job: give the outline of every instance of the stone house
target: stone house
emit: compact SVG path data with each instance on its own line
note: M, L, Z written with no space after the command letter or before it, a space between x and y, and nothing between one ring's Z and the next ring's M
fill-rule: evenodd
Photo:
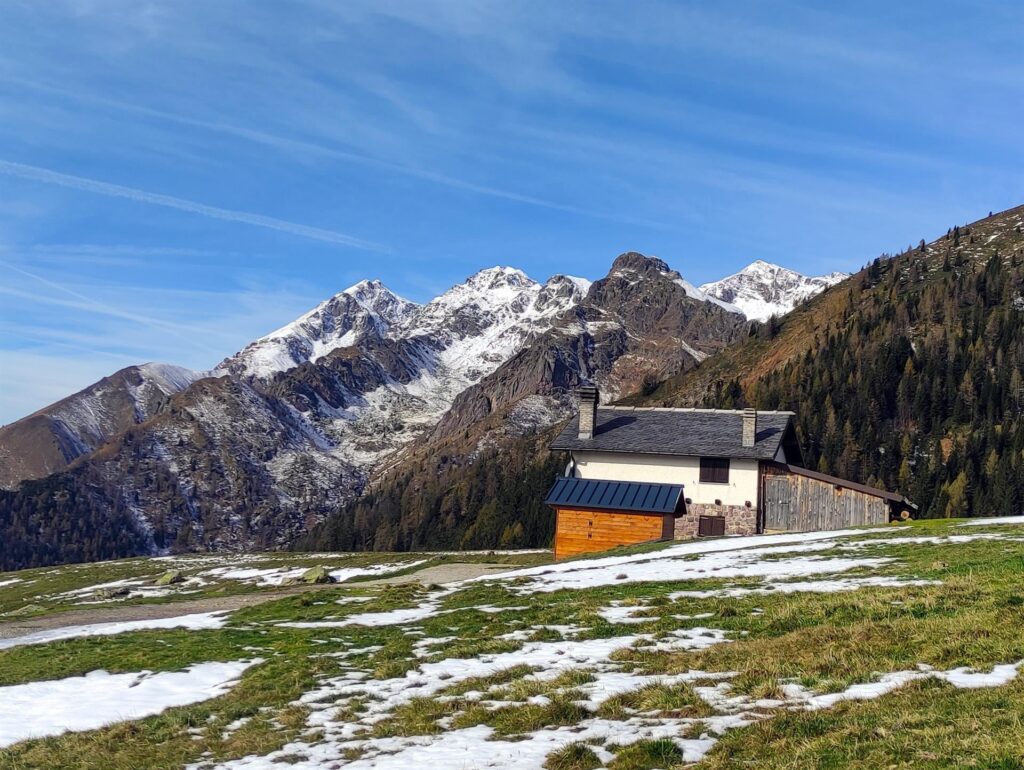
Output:
M551 444L551 449L569 453L565 475L558 479L545 501L557 511L555 558L658 539L686 539L700 536L751 535L769 531L805 531L884 523L895 517L905 517L915 507L902 496L805 469L791 412L653 408L600 406L596 387L580 388L580 413Z

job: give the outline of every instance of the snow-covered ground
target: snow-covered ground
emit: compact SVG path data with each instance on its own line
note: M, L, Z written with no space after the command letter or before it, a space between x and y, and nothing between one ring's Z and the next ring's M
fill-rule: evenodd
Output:
M94 636L109 636L136 631L170 629L205 630L222 628L226 621L225 613L221 612L191 614L173 617L134 621L114 622L69 626L8 638L0 638L0 650L29 645L45 644L66 639Z
M659 638L647 633L596 639L571 639L554 642L527 642L517 651L425 662L400 677L373 681L357 666L306 694L300 701L311 709L308 725L325 740L294 742L266 756L252 756L217 766L232 770L270 770L285 759L301 770L311 770L336 761L339 767L395 770L431 761L449 767L471 766L481 768L539 768L551 751L583 739L591 743L602 762L613 758L606 744L626 744L652 737L672 738L689 762L700 760L724 732L771 716L771 709L825 709L843 701L876 698L914 681L937 677L958 688L998 687L1013 680L1024 660L996 666L988 672L959 668L941 672L922 665L916 670L881 673L871 682L853 685L840 692L819 694L794 683L779 682L784 698L760 701L732 693L733 672L690 671L668 676L640 675L616 662L616 651L627 649L672 651L702 649L731 641L726 631L709 627L682 628ZM879 538L860 529L784 536L761 536L682 544L649 554L576 561L479 578L472 582L507 582L519 595L649 581L685 581L704 578L768 579L762 589L729 589L718 595L735 596L747 591L839 592L870 586L922 585L933 582L887 576L799 580L809 575L824 575L891 564L893 559L864 556L818 557L803 554L844 547L853 552L874 545L955 543L1000 536ZM534 671L527 679L549 681L570 670L590 671L593 681L571 688L583 697L578 703L593 712L613 696L656 684L688 683L716 714L705 718L656 718L639 715L623 720L587 719L570 728L552 726L507 739L485 725L410 737L368 737L373 726L392 717L396 710L416 698L436 696L459 683L525 665ZM402 625L412 631L439 614L482 608L445 609L442 602L461 588L450 586L432 593L416 607L349 615L342 621L313 627ZM651 619L636 616L646 607L613 605L598 612L608 622L631 624ZM518 704L496 699L497 684L490 691L465 693L462 697L493 709ZM355 721L335 719L356 698L366 703ZM338 762L343 756L358 756L350 762ZM670 598L698 593L682 591Z
M0 688L0 748L28 739L62 734L69 731L93 730L113 723L157 714L167 708L186 705L217 697L229 691L246 669L260 661L249 660L230 662L212 662L195 664L180 672L159 672L145 671L123 674L111 674L100 669L81 676L57 680L36 682Z
M300 770L335 768L398 770L429 762L441 767L524 769L541 767L551 752L584 740L604 764L614 759L614 747L656 737L675 741L686 763L698 761L729 731L789 711L824 711L844 702L880 698L913 682L935 679L961 689L1000 687L1015 680L1024 661L1010 659L974 669L968 666L932 667L924 663L876 672L830 692L793 679L778 679L770 697L756 698L738 686L737 671L670 668L658 675L630 658L692 653L740 643L761 611L747 605L743 616L689 610L694 601L741 601L750 596L848 592L872 588L922 590L941 584L904 570L899 555L909 548L945 548L988 543L1001 549L1020 547L1020 531L921 531L911 527L720 539L676 544L648 553L578 560L493 574L426 590L406 606L361 607L380 595L328 596L316 604L329 607L306 619L280 616L249 626L261 633L307 633L318 655L337 664L291 704L306 710L304 732L276 750L216 763L207 758L188 767L228 770L275 770L284 763ZM115 674L99 671L77 677L0 688L0 745L68 730L84 730L223 695L243 672L260 661L241 660L231 663L198 663L181 672ZM561 698L582 710L578 722L506 734L487 724L456 725L453 716L440 717L439 729L395 733L381 728L402 717L403 709L420 698L452 705L451 714L546 706ZM52 642L61 639L165 628L219 629L228 619L212 614L143 622L78 627L0 643L0 648ZM646 688L685 688L704 704L701 712L625 710L611 719L606 704ZM470 655L456 652L467 612L499 621L505 631L493 638L512 647ZM617 596L555 622L532 613L561 590L572 597ZM373 658L384 646L354 641L381 632L389 639L405 639L410 658L391 676ZM970 524L1024 525L1024 517L984 520ZM655 596L645 593L645 585L662 586L668 582L676 589ZM236 719L222 728L227 736L247 724ZM236 579L260 580L269 576L255 567L256 572ZM262 654L256 647L237 656Z

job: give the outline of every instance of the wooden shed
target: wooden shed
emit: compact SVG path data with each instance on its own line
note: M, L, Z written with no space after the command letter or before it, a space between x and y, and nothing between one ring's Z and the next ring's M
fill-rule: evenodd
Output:
M777 531L798 532L837 529L853 526L883 524L898 518L907 518L917 507L903 496L796 466L778 463L764 463L762 471L763 484L762 499L763 520L762 531Z
M559 477L544 501L556 510L555 558L560 559L580 554L607 550L618 546L672 539L676 517L686 512L682 485L591 480L569 477Z

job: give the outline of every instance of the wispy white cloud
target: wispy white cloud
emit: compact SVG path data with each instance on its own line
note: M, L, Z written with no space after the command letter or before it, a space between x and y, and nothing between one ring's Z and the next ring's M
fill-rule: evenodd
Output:
M31 279L71 299L65 299L49 294L31 292L8 286L0 286L0 293L37 302L51 304L71 309L106 315L184 337L197 346L207 347L207 342L198 334L204 330L195 326L174 322L143 314L128 311L124 309L104 303L57 282L5 262L0 262L0 267L15 272ZM210 352L217 352L215 348L210 347Z
M74 175L36 166L0 159L0 174L79 190L188 212L211 218L271 229L303 237L371 251L385 251L386 247L336 231L315 227L254 213L216 207L194 201Z
M300 157L321 159L326 158L348 163L353 163L463 191L532 206L593 218L630 223L659 228L669 227L667 223L645 218L629 216L620 212L599 210L480 183L435 170L396 161L323 143L289 137L263 130L214 120L208 120L90 94L83 91L75 91L36 81L8 76L7 81L26 87L81 102L87 102L175 124L235 137ZM399 96L386 91L392 104L398 102ZM400 109L407 113L414 108L403 104Z

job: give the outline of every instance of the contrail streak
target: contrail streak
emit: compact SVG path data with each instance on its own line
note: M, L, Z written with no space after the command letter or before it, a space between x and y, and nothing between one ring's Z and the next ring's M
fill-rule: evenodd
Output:
M0 261L0 267L21 274L73 298L76 301L63 300L53 297L22 291L9 287L0 287L0 293L109 316L151 327L162 329L188 341L192 344L214 353L221 353L204 341L204 329L122 310L108 305L63 285L4 261Z
M40 167L0 159L0 173L10 176L165 207L226 221L235 222L271 229L308 238L370 251L387 251L385 247L335 231L305 225L249 212L220 208L189 200L78 176L71 175Z
M216 121L210 121L99 96L80 93L48 84L9 76L7 80L23 87L58 95L81 102L88 102L194 128L233 136L288 152L298 152L376 168L455 189L532 206L593 218L661 229L668 227L665 223L627 216L613 212L594 210L474 182L431 170L319 143L286 137L260 130Z

